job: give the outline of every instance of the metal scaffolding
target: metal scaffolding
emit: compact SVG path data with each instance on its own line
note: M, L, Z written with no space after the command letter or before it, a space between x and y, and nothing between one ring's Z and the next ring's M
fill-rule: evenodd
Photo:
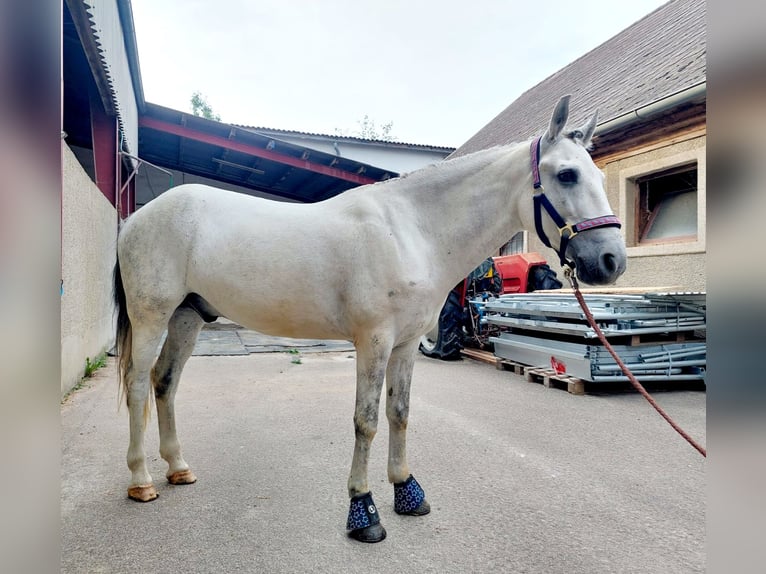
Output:
M641 295L601 294L587 294L585 299L601 329L610 340L625 341L629 344L614 344L615 351L641 381L686 380L704 380L706 367L706 294L696 293L649 293ZM613 358L599 342L593 329L587 323L584 315L573 294L541 293L506 295L483 303L484 321L501 329L499 336L490 338L497 357L528 365L553 368L558 372L594 382L628 381Z

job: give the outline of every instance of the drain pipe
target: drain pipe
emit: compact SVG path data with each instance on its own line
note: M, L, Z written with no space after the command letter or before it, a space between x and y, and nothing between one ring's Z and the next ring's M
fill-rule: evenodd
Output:
M653 116L671 109L683 104L701 101L706 98L706 81L702 82L638 108L632 111L609 120L596 126L594 136L602 135L625 127L632 124L647 120Z

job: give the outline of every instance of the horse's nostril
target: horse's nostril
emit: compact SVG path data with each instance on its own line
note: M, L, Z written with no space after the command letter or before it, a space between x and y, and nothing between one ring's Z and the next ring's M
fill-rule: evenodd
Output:
M604 270L608 273L613 274L617 269L617 264L616 259L613 254L607 253L602 256L602 262Z

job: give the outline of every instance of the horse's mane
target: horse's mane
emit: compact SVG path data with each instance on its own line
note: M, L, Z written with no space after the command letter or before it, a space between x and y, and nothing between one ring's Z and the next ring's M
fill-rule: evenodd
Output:
M449 158L403 174L396 178L375 184L375 185L388 184L393 184L398 181L413 184L422 181L434 182L447 177L457 171L471 173L489 164L518 145L518 141L510 144L497 145L453 158Z
M508 154L511 150L522 144L529 145L529 139L525 142L514 142L497 145L452 158L448 158L412 171L404 173L395 178L373 184L375 186L397 187L401 185L412 186L413 190L420 188L417 184L428 181L430 187L437 185L440 180L447 179L455 172L462 172L467 175L472 174L476 171L495 161L504 154ZM562 134L583 147L590 152L593 144L585 145L583 131L576 129Z

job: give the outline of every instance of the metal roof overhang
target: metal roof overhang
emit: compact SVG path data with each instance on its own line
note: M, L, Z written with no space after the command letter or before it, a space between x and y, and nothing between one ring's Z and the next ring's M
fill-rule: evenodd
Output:
M148 103L139 119L139 154L142 159L160 166L301 202L314 202L324 200L356 186L385 180L398 174L342 157L291 144L263 134Z

